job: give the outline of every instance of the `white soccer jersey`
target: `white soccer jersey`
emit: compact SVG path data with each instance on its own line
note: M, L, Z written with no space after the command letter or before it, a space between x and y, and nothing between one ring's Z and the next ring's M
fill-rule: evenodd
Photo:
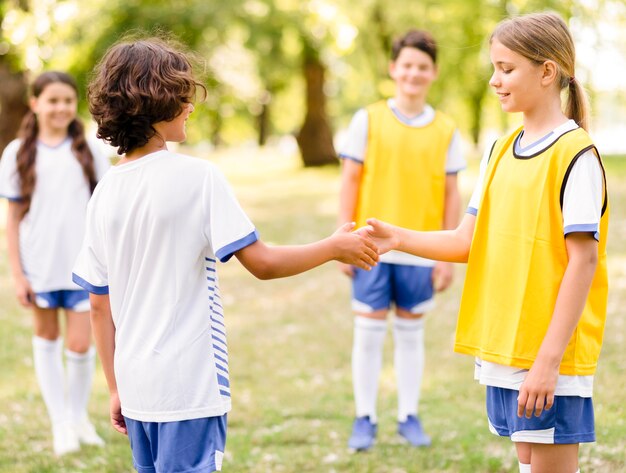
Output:
M25 274L35 292L45 292L59 290L80 290L72 281L72 267L80 248L83 238L87 203L91 195L90 189L80 164L71 150L72 141L69 137L57 146L51 147L38 142L35 167L36 183L31 200L30 209L20 223L19 232L20 257ZM20 140L14 140L6 148L0 161L0 196L16 201L21 199L19 179L16 169L16 155L20 145ZM110 166L108 157L102 154L97 146L90 144L90 149L94 157L94 164L96 179L100 180Z
M139 421L164 422L222 415L231 409L226 333L216 270L216 259L226 261L237 251L255 242L258 238L255 228L241 208L222 174L209 162L164 150L111 169L99 185L89 204L85 240L74 270L74 281L94 294L109 294L115 330L115 373L123 415Z
M574 232L592 232L597 240L604 196L603 189L603 173L599 162L593 151L587 151L577 160L568 176L564 194L562 211L565 235ZM529 371L477 359L474 376L481 384L519 390ZM559 375L555 395L592 397L594 375L584 376L569 376ZM516 140L515 152L520 156L531 156L544 150L556 141L561 135L579 127L573 120L569 120L538 141L521 148ZM486 149L481 162L479 176L466 213L478 215L483 182L491 149L491 146Z

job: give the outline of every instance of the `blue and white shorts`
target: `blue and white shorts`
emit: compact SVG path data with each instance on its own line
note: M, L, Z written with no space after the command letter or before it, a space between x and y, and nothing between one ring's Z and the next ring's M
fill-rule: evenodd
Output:
M434 307L432 275L433 268L429 267L384 263L380 263L369 271L354 267L352 307L355 312L367 313L379 310L389 309L392 303L398 308L414 313L423 313Z
M167 473L171 472L200 473L210 473L216 471L221 471L226 439L227 421L227 415L171 422L142 422L125 417L126 425L132 453L134 467L140 473Z
M487 386L486 404L490 431L497 435L510 437L512 441L545 444L574 444L595 441L594 414L592 399L575 396L555 396L553 406L548 410L544 410L539 417L533 416L529 419L524 416L520 418L517 414L519 391L491 386Z
M51 309L62 308L78 312L86 312L90 310L89 293L84 290L57 290L59 291L41 292L35 293L35 305L40 308L45 309Z

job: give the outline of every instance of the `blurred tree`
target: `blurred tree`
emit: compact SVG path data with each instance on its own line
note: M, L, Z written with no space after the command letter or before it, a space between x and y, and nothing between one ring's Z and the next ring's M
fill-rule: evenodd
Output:
M27 85L26 74L21 67L19 59L14 49L6 38L2 27L6 14L10 11L18 9L24 12L28 11L29 5L26 0L12 2L8 1L0 2L0 84L3 84L0 88L0 153L8 143L16 137L22 118L28 109L26 101L27 93Z

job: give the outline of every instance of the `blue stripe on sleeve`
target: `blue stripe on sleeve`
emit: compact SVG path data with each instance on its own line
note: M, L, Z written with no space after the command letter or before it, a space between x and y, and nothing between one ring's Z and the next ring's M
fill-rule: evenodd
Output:
M242 238L234 242L230 243L224 247L217 250L215 253L218 259L223 263L227 262L233 255L233 254L242 249L257 241L260 238L256 229L254 231Z
M569 225L564 228L564 235L571 233L593 233L593 238L599 241L598 224L575 224L573 225Z
M10 196L2 194L0 194L0 198L6 198L8 201L12 202L16 202L18 203L23 201L23 198L19 196Z
M468 207L466 211L466 213L476 216L477 216L478 209L477 209L473 207Z
M72 281L86 290L91 293L98 295L104 295L109 293L109 289L108 285L106 286L96 286L86 281L79 276L72 272Z
M352 161L358 164L363 164L363 160L355 157L340 153L338 157L340 158L338 159L347 159Z

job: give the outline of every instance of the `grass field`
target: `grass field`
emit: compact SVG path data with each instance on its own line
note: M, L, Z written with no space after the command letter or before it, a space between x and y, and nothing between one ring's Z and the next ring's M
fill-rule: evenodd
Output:
M451 352L464 267L458 266L454 287L438 297L438 307L427 317L427 360L420 412L426 428L433 438L432 448L415 450L400 443L395 433L396 392L391 353L392 341L388 333L379 397L379 435L376 447L366 454L350 454L346 447L353 414L350 362L352 330L348 282L332 263L292 279L258 282L234 260L219 269L229 331L230 365L234 407L230 416L224 472L391 472L517 472L517 465L510 441L492 436L486 426L483 389L472 381L473 360ZM31 333L29 314L17 306L8 272L3 230L0 240L0 473L50 472L132 472L128 441L109 427L107 394L103 374L98 370L90 406L91 416L108 445L102 449L90 448L61 459L52 458L48 420L33 374L30 345ZM211 157L229 177L244 208L252 218L265 242L280 244L303 243L326 236L334 229L338 184L338 168L301 169L296 159L250 149ZM597 443L581 446L581 472L626 472L626 372L623 367L626 330L622 309L626 302L626 251L623 244L626 231L626 158L606 159L611 195L610 277L611 286L605 343L597 375L595 396ZM461 178L465 203L476 176L476 162Z

